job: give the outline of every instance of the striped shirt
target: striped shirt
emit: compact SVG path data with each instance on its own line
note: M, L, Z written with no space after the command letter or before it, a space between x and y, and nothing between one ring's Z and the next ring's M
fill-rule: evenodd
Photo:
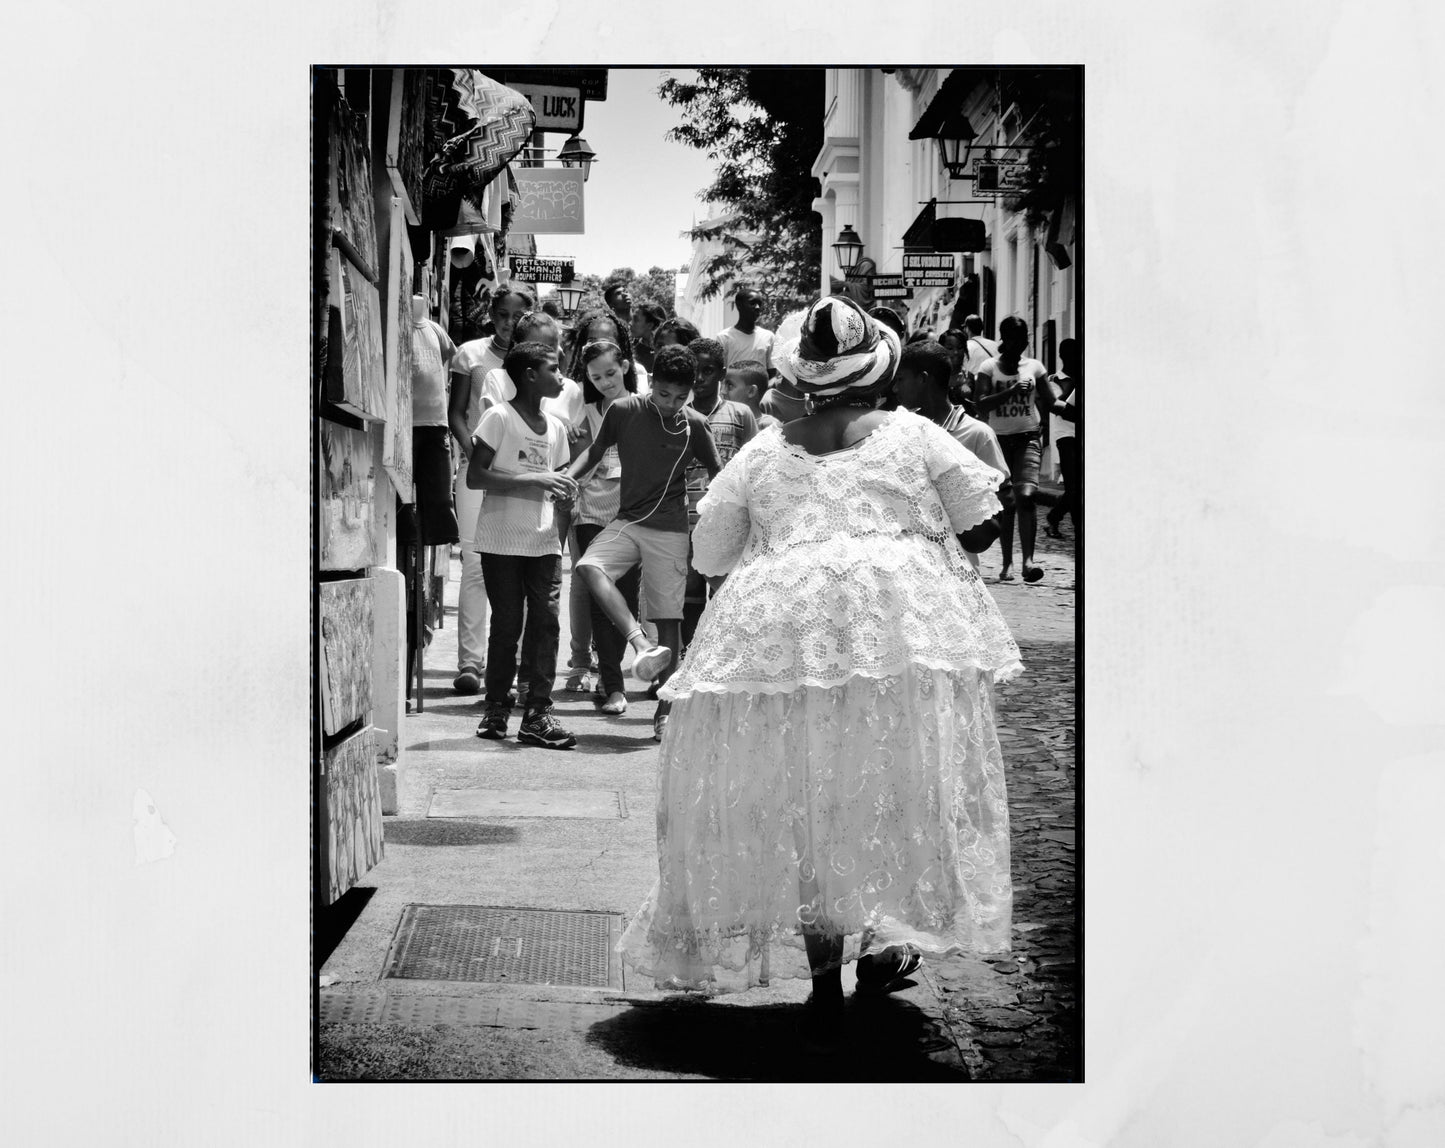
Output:
M724 468L736 454L757 432L757 420L750 408L740 403L720 399L706 419L715 443L720 463ZM697 507L707 489L709 480L706 468L694 462L687 468L687 490L689 531L696 526L698 519Z

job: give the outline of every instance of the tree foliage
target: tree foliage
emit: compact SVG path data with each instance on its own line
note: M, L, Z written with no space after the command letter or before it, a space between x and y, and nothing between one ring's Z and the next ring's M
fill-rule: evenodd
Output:
M669 132L667 138L704 151L715 166L714 182L698 196L722 211L721 222L701 224L691 232L693 238L730 237L702 268L702 298L711 298L744 277L756 282L769 297L768 319L783 313L815 294L820 276L821 222L811 205L821 190L810 169L823 143L824 68L789 68L769 69L699 68L695 82L665 76L657 91L663 100L681 111L683 122Z
M669 317L675 314L676 272L654 265L641 277L630 267L616 268L607 276L588 274L577 276L574 282L584 288L584 294L577 313L596 307L605 307L602 290L607 279L622 278L628 282L634 306L650 302L660 305Z

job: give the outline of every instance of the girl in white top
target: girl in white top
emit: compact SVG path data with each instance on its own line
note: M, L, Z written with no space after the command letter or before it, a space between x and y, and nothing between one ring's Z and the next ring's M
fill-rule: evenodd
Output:
M450 363L451 393L448 408L449 425L462 459L455 479L454 494L462 552L462 570L458 596L458 673L453 686L459 693L475 694L480 688L488 638L489 609L479 560L473 542L483 491L467 487L466 474L472 451L472 440L483 414L483 382L488 372L501 366L512 343L516 321L536 304L532 294L522 287L510 284L499 289L491 301L490 316L495 332L492 336L463 343Z
M626 378L629 362L616 342L600 339L581 346L579 357L586 374L585 430L572 449L574 458L587 449L598 433L607 409L617 400L630 394ZM621 716L627 708L621 664L626 644L617 628L608 620L580 577L573 577L569 602L575 634L579 611L591 623L587 631L596 641L602 713ZM580 484L574 517L577 545L575 551L579 557L607 524L617 516L621 500L621 467L616 446L609 448L598 465ZM622 578L618 585L633 614L637 616L640 567ZM573 672L580 666L578 650L573 650ZM580 655L589 655L585 643Z

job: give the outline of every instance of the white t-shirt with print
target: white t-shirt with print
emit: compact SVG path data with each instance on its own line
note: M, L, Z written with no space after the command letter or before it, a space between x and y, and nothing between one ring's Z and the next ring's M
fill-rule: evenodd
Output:
M488 489L482 502L473 539L477 552L532 557L561 554L553 502L540 487L510 490ZM474 448L484 443L495 451L491 469L508 474L537 473L555 470L567 463L570 456L566 428L554 415L543 412L547 432L539 434L530 427L509 401L485 410L473 439Z
M1011 396L1003 403L985 411L988 424L997 435L1037 432L1041 426L1036 380L1048 378L1047 368L1037 361L1023 356L1014 373L1004 373L997 359L991 358L984 362L977 374L979 383L975 388L975 402L981 396L1009 389L1022 378L1028 380L1030 385L1020 393Z
M541 410L557 417L570 429L580 429L584 415L585 402L580 384L563 376L561 394L555 398L542 399ZM494 405L509 403L516 395L516 386L503 367L488 371L482 387L482 399L490 399Z

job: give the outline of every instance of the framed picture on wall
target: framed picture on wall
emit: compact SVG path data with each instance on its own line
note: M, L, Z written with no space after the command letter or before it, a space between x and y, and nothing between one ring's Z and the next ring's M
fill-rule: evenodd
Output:
M412 439L412 327L411 306L413 261L405 219L405 206L399 197L392 197L391 204L390 250L388 255L386 310L388 328L385 355L388 425L384 440L382 463L403 503L413 502Z

